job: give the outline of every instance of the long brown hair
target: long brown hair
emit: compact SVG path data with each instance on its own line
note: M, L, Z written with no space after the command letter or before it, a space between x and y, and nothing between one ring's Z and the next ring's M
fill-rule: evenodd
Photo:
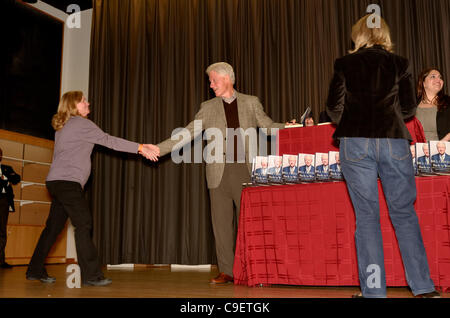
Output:
M72 116L80 115L76 106L83 98L83 92L79 91L70 91L65 93L64 93L60 100L58 107L57 113L53 116L52 121L52 126L56 131L61 129L70 118Z
M427 97L424 85L425 78L433 71L438 71L441 75L443 78L443 75L441 71L437 68L433 67L425 69L420 73L420 74L418 78L416 90L417 92L417 102L419 103L423 101L429 101L428 97ZM449 103L449 97L444 93L444 89L442 88L438 93L436 97L436 104L438 108L439 111L448 107Z

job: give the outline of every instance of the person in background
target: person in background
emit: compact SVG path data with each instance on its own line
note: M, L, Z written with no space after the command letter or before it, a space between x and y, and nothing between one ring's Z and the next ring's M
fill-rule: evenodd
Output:
M358 268L361 292L352 297L379 298L386 297L386 279L378 197L378 175L383 187L391 221L394 227L408 282L414 296L431 298L440 297L431 278L427 257L414 205L416 198L416 183L409 144L411 136L403 120L413 117L417 106L413 82L408 60L393 53L389 28L383 18L377 15L379 26L370 26L368 19L373 15L365 15L352 28L352 38L355 48L347 55L336 60L334 66L334 74L330 84L327 106L327 113L337 125L334 137L340 140L340 157L342 171L354 209L356 218L355 244L357 252Z
M2 164L1 163L3 156L3 152L0 147L0 268L11 268L12 266L5 261L5 249L7 241L7 226L9 214L11 212L15 212L14 201L14 195L12 185L18 184L21 180L21 177L14 171L12 167Z
M416 92L417 94L418 106L416 114L416 118L420 121L424 130L426 140L429 141L439 140L446 141L450 141L450 97L444 93L443 87L444 83L441 71L436 68L429 68L422 71L418 78Z
M61 98L57 111L52 120L52 125L55 130L55 141L53 159L46 181L46 186L52 198L51 206L45 228L42 232L26 272L26 279L31 280L38 280L44 283L53 283L56 279L48 275L44 265L44 261L69 217L75 229L75 239L78 263L81 271L81 278L84 285L99 286L109 285L111 280L103 276L96 249L91 238L92 218L83 189L91 172L91 153L96 144L118 151L140 154L153 161L158 161L159 150L155 146L147 144L141 144L109 135L101 130L96 124L87 118L90 111L89 104L81 91L71 91L65 93Z
M305 121L305 127L309 127L314 126L314 118L311 116L310 116L306 118Z

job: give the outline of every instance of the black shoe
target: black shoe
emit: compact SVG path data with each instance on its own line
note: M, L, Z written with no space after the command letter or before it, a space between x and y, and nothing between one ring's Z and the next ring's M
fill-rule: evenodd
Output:
M112 280L108 278L103 277L101 278L94 279L92 280L88 280L83 283L84 285L91 286L104 286L108 285L112 283Z
M441 298L441 296L439 292L435 291L427 293L425 293L416 295L415 297L418 298Z
M48 276L48 275L37 276L29 275L27 273L26 278L28 280L39 280L43 283L54 283L56 280L56 278Z
M0 263L0 268L9 269L13 267L13 266L5 262L1 264Z

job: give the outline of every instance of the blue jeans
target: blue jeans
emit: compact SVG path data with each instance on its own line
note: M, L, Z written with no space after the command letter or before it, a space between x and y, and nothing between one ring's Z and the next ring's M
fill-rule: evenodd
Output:
M361 290L364 297L386 297L386 285L383 247L380 220L377 177L380 177L391 220L394 227L404 266L407 281L414 295L435 291L434 283L431 279L426 254L414 205L416 198L416 188L413 164L408 141L404 139L348 138L340 138L340 149L341 167L353 205L356 217L355 243L357 252L358 268Z

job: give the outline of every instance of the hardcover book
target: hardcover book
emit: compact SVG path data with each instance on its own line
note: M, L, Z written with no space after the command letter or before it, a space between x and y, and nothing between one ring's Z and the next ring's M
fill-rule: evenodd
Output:
M282 170L282 164L283 160L282 156L280 156L270 155L268 158L269 162L268 163L268 182L270 183L279 184L283 183Z
M330 178L329 163L328 153L316 153L315 156L315 166L316 180L329 180Z
M412 157L412 161L415 175L418 175L418 168L416 156L416 146L415 144L410 146L410 149Z
M283 181L287 183L298 183L299 178L298 177L298 164L297 159L298 159L297 155L284 154L283 157L283 163L282 167L283 167L282 171Z
M300 153L299 156L299 180L301 181L308 182L315 181L315 155L313 154Z
M427 143L416 143L415 146L415 154L417 166L418 174L421 175L427 175L432 174L431 160L430 155L429 148L429 144Z
M254 183L257 184L267 184L268 182L268 158L264 156L256 156L255 159L255 163L253 169Z
M254 175L256 160L256 158L253 158L252 161L251 179L251 183L254 184L255 184Z
M330 179L335 180L343 180L343 177L341 168L340 164L339 151L329 151L329 163L330 169L329 167L330 175Z
M450 173L450 142L438 141L429 141L429 146L431 161L432 170L437 173Z

